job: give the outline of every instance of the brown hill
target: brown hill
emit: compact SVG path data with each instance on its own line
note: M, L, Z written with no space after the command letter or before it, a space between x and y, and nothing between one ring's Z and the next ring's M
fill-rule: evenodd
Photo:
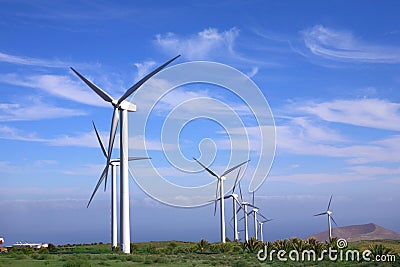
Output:
M368 224L348 226L335 228L332 229L332 236L345 239L349 242L363 240L378 240L385 239L396 240L400 240L400 233L395 232L387 229L378 225L371 223ZM314 238L319 241L323 242L328 239L328 231L324 231L324 232L313 235L307 238Z

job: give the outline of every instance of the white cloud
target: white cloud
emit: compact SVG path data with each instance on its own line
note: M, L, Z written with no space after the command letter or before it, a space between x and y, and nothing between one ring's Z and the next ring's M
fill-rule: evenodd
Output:
M36 98L28 98L29 102L24 100L25 103L0 103L0 121L11 121L34 120L51 119L65 117L86 115L86 113L82 111L71 109L53 106L47 103L43 103L40 99Z
M250 78L254 77L257 73L258 73L259 69L258 67L253 67L250 72L246 73L246 75Z
M45 142L46 142L46 139L39 138L36 133L31 133L27 134L15 128L7 126L0 126L0 138L3 139L13 140L26 141Z
M280 120L276 127L277 133L277 149L296 154L343 158L350 164L362 164L374 162L400 162L400 135L395 135L384 137L380 139L372 141L366 141L361 143L357 140L352 140L345 138L339 133L320 121L316 121L310 117L297 117L293 118L289 117L289 120ZM347 114L350 118L353 115ZM346 120L339 116L337 117ZM388 123L387 127L391 126ZM292 112L294 110L288 109Z
M156 42L161 48L170 53L176 54L180 54L190 60L202 60L211 58L221 53L225 54L226 52L234 54L233 49L235 40L239 34L239 30L236 28L232 28L226 31L220 32L214 28L208 28L194 35L187 37L183 37L171 32L163 35L159 33L156 37Z
M307 48L314 54L322 57L340 61L366 62L375 63L400 63L400 48L393 46L388 46L369 44L355 38L351 32L334 30L320 25L317 25L302 32L304 42Z
M151 72L153 67L155 66L156 62L154 61L145 61L142 63L136 63L134 64L138 70L136 80L139 80L144 77Z
M329 122L336 122L359 126L390 130L400 130L400 104L380 99L375 99L338 100L317 103L315 102L309 102L302 105L293 105L291 108L317 116L322 119Z
M39 89L44 91L51 95L74 101L80 103L97 106L109 106L98 96L88 87L78 80L71 80L71 76L51 75L39 75L25 76L14 74L4 74L0 76L0 82L11 84L13 85Z
M5 62L13 64L31 66L36 66L52 68L67 68L72 65L77 66L84 67L86 68L93 65L86 64L76 63L66 61L56 60L58 59L52 60L35 58L23 56L19 56L7 54L2 52L0 52L0 62Z

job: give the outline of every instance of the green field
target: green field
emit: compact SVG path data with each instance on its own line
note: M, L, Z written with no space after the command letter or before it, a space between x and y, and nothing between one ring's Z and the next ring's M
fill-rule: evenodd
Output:
M362 250L369 249L379 253L384 253L396 255L395 261L383 263L373 262L340 261L334 262L327 259L313 262L301 261L290 261L282 262L276 259L272 261L259 261L256 254L259 249L265 245L252 239L247 243L236 242L218 243L209 243L204 240L200 242L182 242L178 241L131 243L132 254L127 255L111 250L109 244L66 245L37 250L27 249L19 250L13 249L6 253L0 253L0 267L6 267L10 266L23 267L55 266L63 267L116 266L223 266L337 266L400 266L400 242L387 240L377 241L362 241L350 243L347 248ZM266 243L272 250L281 248L303 250L311 247L311 243L296 239L271 242ZM329 245L324 243L313 242L316 247Z

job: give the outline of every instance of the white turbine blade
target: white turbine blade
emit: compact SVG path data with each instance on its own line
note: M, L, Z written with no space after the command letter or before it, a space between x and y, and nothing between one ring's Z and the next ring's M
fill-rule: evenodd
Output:
M109 165L107 164L103 171L93 192L87 205L87 209L88 208L92 200L98 189L105 177L107 172L108 172L108 167Z
M244 164L245 164L251 160L247 160L247 161L241 163L225 171L221 176L224 176L231 172L237 168L243 165Z
M218 178L217 186L216 195L214 203L214 215L215 217L217 206L218 197L219 185L220 181Z
M164 68L173 61L181 55L179 55L168 61L147 75L139 81L126 91L124 95L118 100L118 104L119 104L123 101L130 95L135 91L143 84L153 76Z
M129 156L128 161L134 161L138 160L151 159L150 157L130 157Z
M212 175L219 179L219 176L212 171L203 164L198 160L197 159L193 157L194 160L198 163L206 170Z
M319 216L327 214L327 212L322 212L324 213L320 213L312 216Z
M87 79L73 68L71 66L71 70L82 80L95 92L104 100L108 102L112 102L113 100L114 99L105 92L97 86Z
M330 199L327 210L328 211L330 207L332 198L332 194L330 198Z
M249 206L256 209L260 209L258 207L251 204L246 204Z
M238 183L239 187L240 194L241 200L241 202L244 202L242 193L241 186L240 182Z
M111 126L110 133L107 157L107 166L110 164L113 146L117 128L119 118L118 115L118 110L115 106L114 109L112 118L112 122ZM107 180L107 174L106 172L105 181L105 186L104 191L106 190Z
M107 158L107 153L104 147L103 142L102 142L99 134L95 125L94 121L92 121L92 123L94 127L95 132L99 143L101 147L103 153L106 158Z
M338 226L333 217L331 216L330 216L332 220L335 224L337 226Z
M235 180L234 185L232 191L232 193L234 193L238 179L240 174L241 168L239 168L239 170Z

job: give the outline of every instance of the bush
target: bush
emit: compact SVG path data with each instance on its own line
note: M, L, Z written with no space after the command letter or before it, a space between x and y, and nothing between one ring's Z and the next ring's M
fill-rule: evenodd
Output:
M63 267L91 267L91 264L87 261L76 259L74 260L69 260L63 264Z

